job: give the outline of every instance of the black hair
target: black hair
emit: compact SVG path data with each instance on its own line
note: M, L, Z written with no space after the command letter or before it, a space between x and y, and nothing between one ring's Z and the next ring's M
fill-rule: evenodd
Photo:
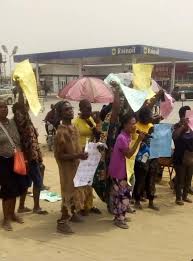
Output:
M100 113L100 117L102 121L104 121L106 116L112 109L112 103L111 103L107 105L105 105L103 106L101 112Z
M187 109L188 110L192 110L191 109L189 106L184 106L180 108L179 111L179 116L180 118L184 118L186 114Z
M150 122L152 117L152 110L148 107L143 107L139 110L138 119L139 117L139 122L144 123L142 124L146 124Z
M15 112L18 111L22 112L22 114L27 113L28 113L29 109L29 104L27 100L25 103L26 104L22 104L18 102L17 101L14 105L13 103L12 110L13 114L17 113Z
M21 104L17 103L15 103L12 107L12 111L15 115L16 111L18 111L22 112L23 110L23 106Z
M69 102L67 101L59 101L59 102L54 105L56 106L54 106L56 111L57 117L59 120L62 120L62 113L63 107L65 104L69 104Z
M121 117L120 121L121 123L120 130L122 130L126 124L127 124L132 120L130 119L136 118L135 114L132 112L130 112L125 114Z
M85 107L85 103L86 105L89 104L90 106L90 102L86 99L84 99L80 101L79 104L79 109L82 109L80 108Z

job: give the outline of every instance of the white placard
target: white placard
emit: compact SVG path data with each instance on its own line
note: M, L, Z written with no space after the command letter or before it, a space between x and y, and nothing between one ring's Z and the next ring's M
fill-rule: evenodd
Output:
M91 186L93 182L94 175L98 166L99 162L101 158L101 154L97 148L100 145L97 143L93 143L91 142L87 144L86 148L86 152L88 152L88 159L86 160L81 160L78 167L74 180L73 179L75 188L76 187L79 187L88 185Z

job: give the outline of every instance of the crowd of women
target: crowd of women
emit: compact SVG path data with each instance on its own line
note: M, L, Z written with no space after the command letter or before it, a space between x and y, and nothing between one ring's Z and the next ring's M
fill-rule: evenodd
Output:
M88 100L82 100L79 104L80 113L75 119L72 104L67 101L60 101L54 107L52 114L56 116L57 128L54 147L54 154L59 170L60 182L62 199L61 218L57 220L57 231L66 234L74 233L69 222L82 222L84 217L91 213L100 214L100 210L93 205L93 189L101 200L107 204L108 211L114 215L114 225L127 230L128 224L127 213L133 213L137 210L143 210L143 201L149 200L148 207L154 211L159 211L159 207L154 204L156 179L162 173L157 159L150 159L150 141L154 130L153 126L162 120L162 116L153 114L153 107L156 102L163 98L163 89L151 99L146 101L138 112L134 113L115 82L111 84L114 90L114 103L104 106L100 112L92 112L92 106ZM44 164L38 142L38 135L28 113L28 107L24 102L21 88L19 94L19 101L13 107L14 119L8 119L8 108L4 102L0 100L0 195L2 202L4 218L3 227L7 230L12 230L12 221L21 223L24 221L15 213L16 197L20 196L19 213L31 211L25 205L25 198L29 187L33 184L34 207L33 212L37 214L47 214L47 211L41 209L39 202L40 193L43 183ZM176 174L173 180L176 197L176 204L181 205L192 202L188 196L191 191L191 184L193 169L193 133L189 127L188 120L185 116L190 107L186 106L181 108L179 112L180 120L173 128L173 138L175 146L173 157L173 162ZM87 160L88 154L85 150L87 141L97 142L108 145L98 147L101 154L101 159L95 174L92 186L75 187L73 182L80 160ZM14 147L12 143L23 151L27 163L28 175L22 176L14 173ZM130 207L133 202L134 207Z

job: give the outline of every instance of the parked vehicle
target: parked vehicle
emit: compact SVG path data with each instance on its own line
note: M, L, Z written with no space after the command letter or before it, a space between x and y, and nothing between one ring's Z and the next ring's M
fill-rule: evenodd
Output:
M1 86L0 84L0 89L11 89L11 90L15 87L12 85L6 84L2 84Z
M176 100L177 100L177 101L181 99L181 94L183 97L183 95L185 96L185 100L188 99L193 99L193 87L184 86L182 87L175 87L172 93L172 97Z
M12 90L9 88L2 88L4 89L0 89L0 98L3 100L8 104L6 105L12 105L14 101L14 96Z

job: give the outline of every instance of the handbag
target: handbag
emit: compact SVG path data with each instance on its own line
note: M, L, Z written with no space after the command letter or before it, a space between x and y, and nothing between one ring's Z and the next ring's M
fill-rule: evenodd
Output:
M182 163L184 163L182 164L188 167L191 166L193 166L193 152L191 152L187 150L184 152L183 161Z
M14 165L13 170L16 174L23 175L23 176L28 174L27 173L25 161L23 152L17 149L15 144L13 140L10 136L8 132L5 127L4 127L2 123L0 123L0 126L6 135L8 139L14 150Z

